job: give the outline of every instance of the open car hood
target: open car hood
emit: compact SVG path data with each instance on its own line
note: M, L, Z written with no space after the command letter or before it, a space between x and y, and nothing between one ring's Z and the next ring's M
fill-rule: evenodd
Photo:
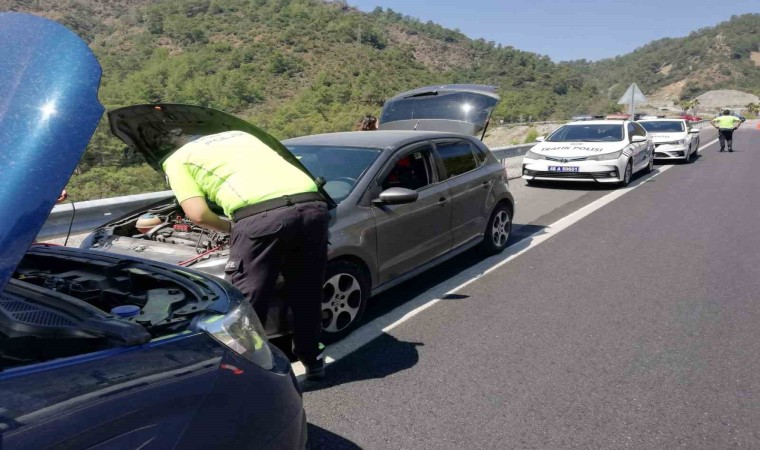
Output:
M493 110L500 98L496 93L496 88L491 86L459 84L424 87L402 93L386 101L380 117L380 129L388 130L446 131L476 136L482 138L485 132Z
M322 189L323 181L316 179L282 143L261 129L233 115L207 107L181 104L145 104L129 106L107 112L111 132L133 149L143 155L149 165L162 174L161 161L181 146L186 140L181 138L188 136L204 136L227 131L243 131L255 136L289 162L304 172L312 179L316 181L321 193L333 208L337 203Z
M0 234L0 290L4 288L44 223L79 161L103 113L103 108L97 97L102 67L85 43L73 33L61 25L46 19L21 13L0 13L0 40L4 54L0 60L0 154L0 215L5 223Z

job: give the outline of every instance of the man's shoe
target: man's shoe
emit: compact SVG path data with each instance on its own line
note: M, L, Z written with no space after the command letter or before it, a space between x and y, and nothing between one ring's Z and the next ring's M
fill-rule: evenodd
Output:
M718 151L720 152L724 152L724 149L722 148Z
M316 361L316 362L308 364L304 363L305 371L305 380L310 381L321 380L325 378L325 365L324 360L321 358Z
M729 149L728 152L733 152L733 149Z

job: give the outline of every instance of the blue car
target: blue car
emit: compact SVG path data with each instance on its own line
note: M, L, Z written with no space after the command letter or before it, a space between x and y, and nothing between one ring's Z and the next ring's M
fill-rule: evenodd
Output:
M220 279L179 267L131 257L32 243L78 162L104 111L97 98L101 68L85 43L61 25L45 19L19 13L0 13L0 40L4 52L0 64L0 214L3 219L0 244L0 449L175 449L305 448L306 424L301 393L287 358L268 342L254 311L235 288Z

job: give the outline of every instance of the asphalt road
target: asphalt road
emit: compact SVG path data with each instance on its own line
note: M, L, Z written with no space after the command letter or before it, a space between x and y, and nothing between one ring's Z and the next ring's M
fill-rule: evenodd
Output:
M695 163L671 167L619 197L606 190L581 186L527 188L518 180L512 182L519 207L516 236L528 250L420 312L328 366L327 381L310 386L305 396L312 448L422 449L501 448L760 448L760 240L755 233L760 216L760 130L749 122L735 134L735 153L717 153L717 143L709 146ZM461 274L482 262L472 255L467 255L379 297L368 310L377 320ZM612 201L534 246L543 228L597 200L615 197ZM710 142L716 133L705 131L701 143Z

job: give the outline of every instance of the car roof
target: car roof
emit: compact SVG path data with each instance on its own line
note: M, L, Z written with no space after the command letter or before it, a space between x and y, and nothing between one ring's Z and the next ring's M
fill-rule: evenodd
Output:
M386 149L396 148L412 142L426 139L445 138L465 138L471 140L470 136L459 134L443 132L427 131L389 130L377 130L375 131L362 131L330 133L311 135L293 138L282 141L286 146L291 145L341 146Z
M651 122L672 121L686 121L688 120L680 117L678 118L664 118L646 119L642 119L637 122Z
M612 124L621 125L625 123L630 121L626 119L625 120L621 119L611 119L607 120L590 120L576 121L570 122L564 125L582 125L586 126L591 125L608 125Z

